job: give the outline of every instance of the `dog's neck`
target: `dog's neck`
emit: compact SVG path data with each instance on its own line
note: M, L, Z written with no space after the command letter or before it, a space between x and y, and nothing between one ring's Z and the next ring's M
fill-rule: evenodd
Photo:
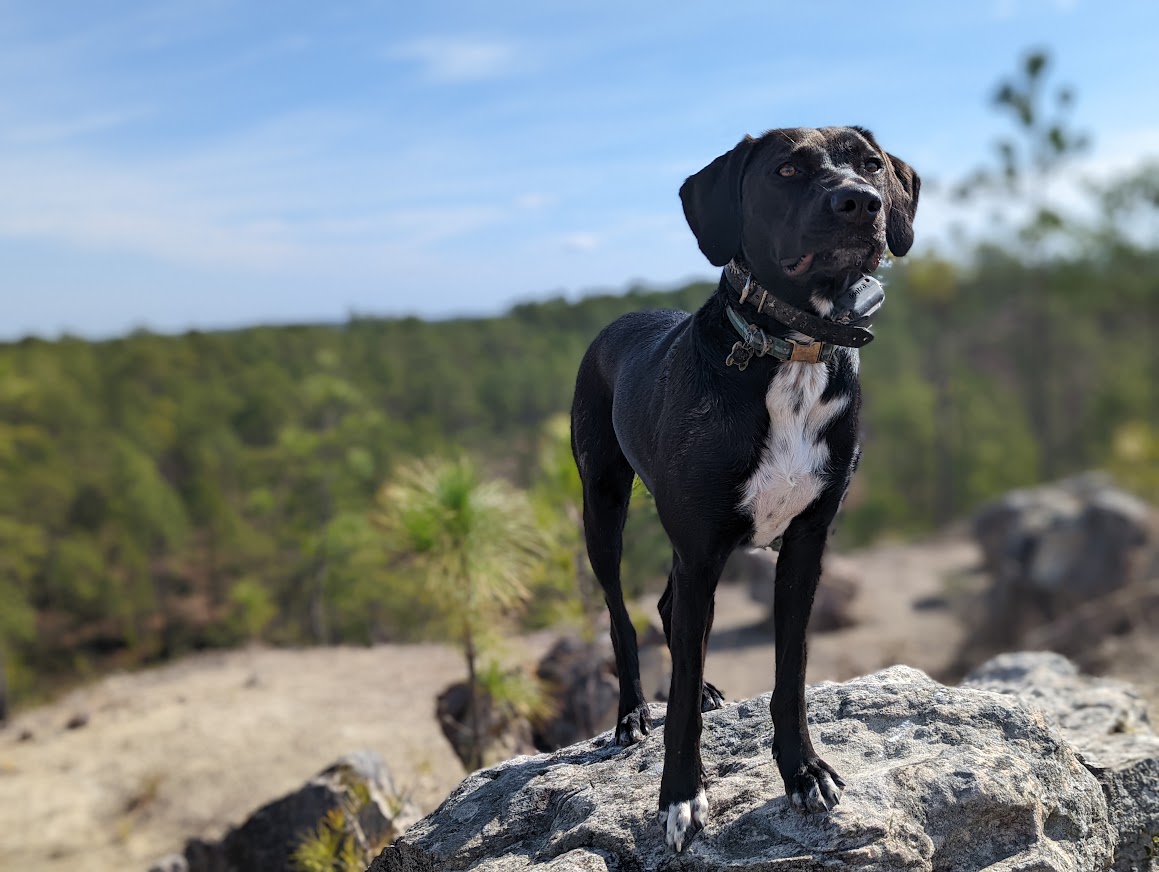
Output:
M771 289L761 284L745 265L734 260L724 267L719 289L723 293L726 306L771 335L816 340L847 347L859 348L869 343L873 337L868 328L869 321L884 302L884 293L879 281L869 276L846 276L822 285L790 287L788 294L782 286Z

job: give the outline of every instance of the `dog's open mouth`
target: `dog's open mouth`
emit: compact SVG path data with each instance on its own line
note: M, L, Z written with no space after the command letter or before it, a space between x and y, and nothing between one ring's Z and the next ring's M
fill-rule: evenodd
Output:
M803 275L810 267L814 259L814 254L808 253L796 259L787 259L780 262L786 274L790 277L797 277Z
M780 264L786 276L793 278L801 277L817 263L824 270L843 270L855 269L866 273L875 271L880 267L883 251L877 248L867 251L857 248L838 248L819 253L808 253L795 258L781 259Z

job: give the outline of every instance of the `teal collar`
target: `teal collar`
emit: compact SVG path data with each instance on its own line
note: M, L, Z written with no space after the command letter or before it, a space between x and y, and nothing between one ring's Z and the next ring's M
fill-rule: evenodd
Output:
M736 365L739 371L744 371L752 357L771 356L779 360L812 363L826 362L832 357L834 345L810 339L802 342L769 335L759 327L748 322L730 306L726 306L726 313L729 321L741 339L734 344L726 361L726 366Z

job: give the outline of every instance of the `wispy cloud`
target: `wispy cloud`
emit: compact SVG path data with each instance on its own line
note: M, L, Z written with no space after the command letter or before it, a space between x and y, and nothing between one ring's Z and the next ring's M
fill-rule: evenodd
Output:
M93 134L111 131L147 114L143 111L110 111L87 114L75 118L32 121L0 128L0 143L23 146L37 146L58 145Z
M428 37L397 45L389 51L389 57L416 62L420 67L421 74L427 81L439 83L463 83L496 78L508 75L516 70L519 55L512 41L459 36L455 37Z
M583 253L591 252L597 249L600 244L600 239L595 234L586 232L578 232L567 234L563 239L563 244L565 248L571 251Z
M515 203L520 209L531 210L540 210L550 205L554 202L554 198L543 193L537 192L528 192L517 197Z
M461 179L453 185L457 198L431 183L427 164L404 148L353 155L340 148L347 137L382 135L355 118L332 112L306 112L275 118L186 152L125 159L63 144L43 148L30 143L31 127L19 144L0 139L0 239L38 240L84 250L131 253L178 264L288 274L305 269L321 274L336 263L377 262L385 252L398 261L429 256L432 247L502 222L518 210L509 197L468 191ZM410 166L412 177L393 177L387 187L374 182L388 166ZM446 156L429 148L422 157L438 162Z
M1069 12L1078 6L1078 0L992 0L992 17L997 20L1007 20L1015 17L1021 13L1029 11L1037 11L1045 6L1049 10L1061 12Z

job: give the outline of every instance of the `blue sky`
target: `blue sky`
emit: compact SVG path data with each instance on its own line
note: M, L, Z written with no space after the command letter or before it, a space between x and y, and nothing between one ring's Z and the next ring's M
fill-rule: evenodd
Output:
M515 300L711 275L684 223L676 192L682 180L748 133L778 126L862 123L930 180L957 180L984 159L1006 122L987 105L987 94L1029 46L1052 50L1057 80L1078 88L1077 123L1095 133L1095 149L1073 172L1101 174L1159 154L1159 3L1053 0L786 3L354 2L208 0L0 2L0 337L70 333L101 338L144 326L162 331L346 318L350 313L441 315L498 312ZM942 240L958 208L931 189L918 216L919 243Z

